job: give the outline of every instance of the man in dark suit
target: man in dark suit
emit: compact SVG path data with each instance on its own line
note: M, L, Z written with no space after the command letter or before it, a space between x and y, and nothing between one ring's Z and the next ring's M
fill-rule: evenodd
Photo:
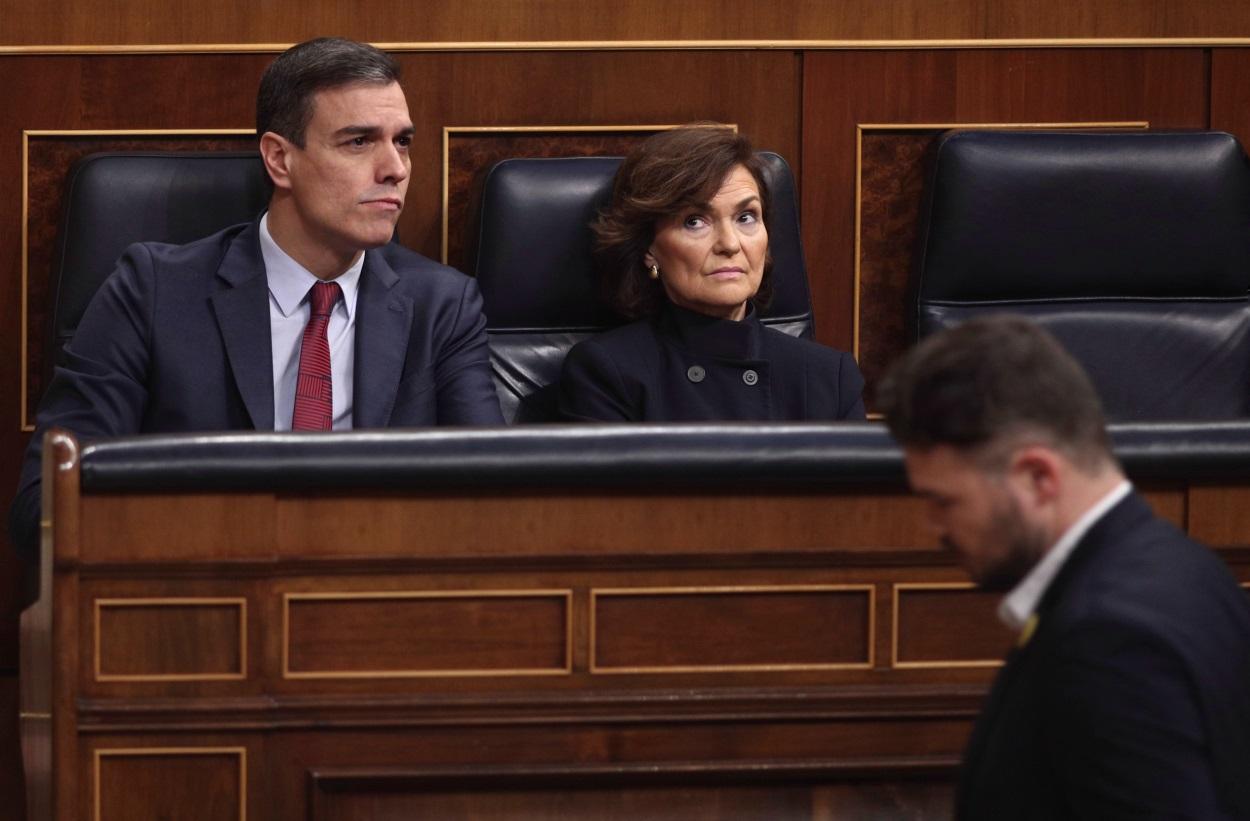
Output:
M956 551L973 579L986 589L1007 591L999 617L1021 633L976 723L967 751L956 804L959 819L1250 819L1250 603L1220 558L1156 517L1125 479L1110 449L1098 397L1081 369L1047 333L1023 319L1003 317L972 322L925 340L900 362L881 385L880 397L891 431L903 447L910 483L929 503L930 519L945 546Z
M40 406L35 435L26 455L10 525L15 544L29 558L37 553L42 432L57 425L86 438L149 432L376 428L399 426L503 424L492 381L480 295L472 279L390 242L407 192L413 129L395 60L371 46L325 37L295 46L276 59L263 76L256 103L260 152L274 187L267 212L254 223L239 225L182 247L145 242L129 248L87 309Z

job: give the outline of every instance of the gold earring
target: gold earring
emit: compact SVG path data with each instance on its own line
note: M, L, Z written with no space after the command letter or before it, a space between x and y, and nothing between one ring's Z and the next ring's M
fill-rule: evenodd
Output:
M654 264L649 267L649 277L653 280L657 280L659 277L659 270L657 265Z

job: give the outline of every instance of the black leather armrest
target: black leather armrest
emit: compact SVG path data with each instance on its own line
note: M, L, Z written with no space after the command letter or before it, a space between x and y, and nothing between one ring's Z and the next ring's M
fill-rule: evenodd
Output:
M532 428L440 429L336 433L249 433L135 436L88 444L82 451L83 492L153 491L187 489L436 489L473 486L509 486L654 487L658 486L781 487L901 485L905 478L901 455L882 425L873 423L592 425L552 425ZM1138 423L1110 427L1117 453L1131 478L1140 481L1243 480L1250 476L1250 421L1219 423Z

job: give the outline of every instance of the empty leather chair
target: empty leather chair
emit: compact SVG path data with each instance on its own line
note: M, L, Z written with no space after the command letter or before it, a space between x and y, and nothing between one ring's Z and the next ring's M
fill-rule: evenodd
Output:
M625 321L604 308L592 256L590 222L608 199L620 157L581 157L573 158L518 158L498 162L484 180L476 253L476 276L484 299L495 379L504 416L510 422L552 421L557 418L554 392L565 354L576 342ZM772 152L760 152L773 200L768 227L773 266L774 294L762 322L796 336L810 337L813 331L810 294L801 244L793 177L785 160Z
M68 175L64 211L49 285L53 299L44 372L45 385L65 343L71 338L90 300L127 246L140 240L184 244L232 225L255 219L269 202L268 180L258 152L119 152L92 154L78 161Z
M1111 420L1211 419L1245 417L1250 409L1250 164L1236 139L1226 133L965 131L950 133L940 142L921 219L916 323L921 336L979 315L1006 311L1027 315L1048 328L1088 368Z

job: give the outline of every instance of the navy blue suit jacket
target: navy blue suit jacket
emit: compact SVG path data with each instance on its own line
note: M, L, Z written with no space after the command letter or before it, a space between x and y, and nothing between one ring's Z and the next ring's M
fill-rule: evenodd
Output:
M637 321L578 343L565 358L560 383L560 410L571 421L728 421L775 420L782 421L864 419L865 411L861 395L864 381L852 355L763 326L753 310L740 322L719 319L669 305L656 317Z
M274 407L268 285L259 243L259 223L238 225L183 246L143 242L129 247L87 309L40 405L35 435L26 453L9 527L20 553L29 554L37 545L41 439L46 428L63 427L84 438L144 433L274 429ZM480 294L473 279L394 244L366 251L357 299L352 428L503 424L492 379Z
M1141 497L1131 493L1091 528L1060 571L1039 607L1037 627L1025 646L1014 651L996 681L970 740L957 801L958 819L1133 819L1250 819L1250 602L1219 557L1155 517Z

